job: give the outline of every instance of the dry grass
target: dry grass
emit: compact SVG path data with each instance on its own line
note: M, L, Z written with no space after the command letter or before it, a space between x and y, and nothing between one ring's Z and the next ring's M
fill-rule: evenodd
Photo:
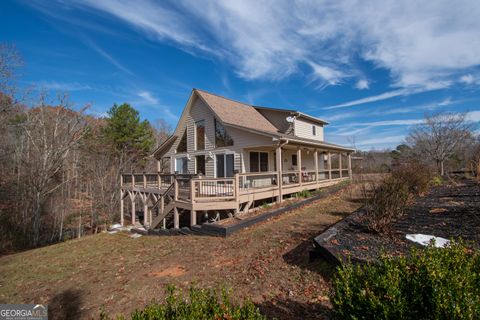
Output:
M174 284L184 288L194 284L203 287L214 287L225 286L232 289L233 298L250 298L271 316L279 318L316 318L329 313L328 282L329 269L321 262L309 263L308 250L312 245L312 238L329 226L359 207L360 203L351 199L352 191L346 191L240 232L227 239L198 236L164 237L143 237L132 240L127 233L102 234L0 258L0 303L49 303L52 319L97 317L102 305L111 314L128 313L154 300L162 300L166 284Z

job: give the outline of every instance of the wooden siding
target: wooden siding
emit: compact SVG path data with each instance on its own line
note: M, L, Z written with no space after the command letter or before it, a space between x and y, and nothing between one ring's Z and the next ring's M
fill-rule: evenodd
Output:
M184 128L178 128L178 134L183 134L185 126L187 130L187 153L181 153L177 154L175 151L180 140L178 138L162 158L171 157L171 173L175 172L175 158L189 156L188 169L190 173L195 173L195 155L206 155L205 168L205 177L215 177L215 154L234 153L234 169L240 172L245 172L246 167L242 165L242 159L245 155L243 149L247 147L264 146L272 146L273 142L271 137L256 134L236 128L225 126L225 129L234 141L234 145L229 147L215 148L214 114L210 109L201 99L194 98L190 111L184 115L185 119L179 123L184 123ZM205 120L205 150L195 150L195 121ZM213 158L208 156L213 154Z
M294 122L294 135L299 137L321 141L323 141L324 137L323 126L320 125L311 121L296 118ZM316 126L316 134L315 137L312 133L312 126Z

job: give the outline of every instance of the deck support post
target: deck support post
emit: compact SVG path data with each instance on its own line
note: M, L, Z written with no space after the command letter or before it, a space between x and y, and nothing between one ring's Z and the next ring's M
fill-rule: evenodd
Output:
M317 185L319 181L319 177L318 162L318 151L316 148L314 151L314 158L315 174L315 179Z
M148 207L148 194L146 193L142 195L143 204L144 220L144 227L147 227L149 222L148 221L149 210Z
M124 225L124 191L122 190L120 190L120 223L123 227Z
M197 216L197 212L195 210L191 210L190 213L190 226L192 227L197 224L196 220Z
M132 224L134 227L136 220L135 216L136 214L136 210L135 197L135 193L132 198L131 196L131 210Z
M277 181L279 195L278 193L278 202L281 203L283 202L283 179L282 160L282 149L279 145L276 149L276 165L278 176Z
M328 179L331 180L332 178L332 169L331 156L331 152L328 152L327 156L328 168Z
M351 153L348 153L348 168L349 178L352 179L352 164Z
M176 207L174 207L174 229L179 229L179 217L178 208Z
M120 223L123 227L124 225L124 199L123 182L123 176L121 173L120 178Z
M340 152L338 153L339 157L339 177L341 178L343 177L342 162L342 153Z
M298 148L297 151L297 160L299 180L299 184L301 187L302 183L302 165L301 152L301 148Z

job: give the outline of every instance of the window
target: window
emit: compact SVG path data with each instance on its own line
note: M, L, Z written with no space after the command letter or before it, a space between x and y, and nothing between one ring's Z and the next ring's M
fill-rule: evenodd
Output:
M195 124L196 132L195 130L196 136L196 150L205 150L205 122L204 120L200 120L200 121L195 122Z
M268 170L268 153L266 152L250 152L250 172L267 172Z
M187 157L178 157L180 158L176 158L175 167L175 171L179 173L180 174L187 174L188 172L188 161Z
M234 143L232 139L228 134L225 129L223 125L215 119L214 121L215 133L215 147L217 148L219 147L232 146Z
M229 177L233 177L234 173L234 154L217 154L216 157L216 177L218 178Z
M187 131L185 128L185 131L177 147L177 153L180 153L187 152Z
M196 174L206 175L205 174L205 155L199 155L195 157L196 163Z
M313 136L316 136L316 127L314 124L312 127L312 132Z
M292 166L297 166L297 156L296 154L292 154Z

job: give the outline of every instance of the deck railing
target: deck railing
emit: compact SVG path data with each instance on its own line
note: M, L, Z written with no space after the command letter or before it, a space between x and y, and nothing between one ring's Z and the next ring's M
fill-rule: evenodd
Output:
M177 200L184 200L193 201L205 199L212 200L235 200L239 195L246 194L260 190L264 191L278 188L280 178L285 188L289 188L299 186L300 184L311 185L321 181L349 177L350 170L346 169L332 168L332 170L320 170L317 172L313 170L295 171L273 172L241 173L234 177L228 178L206 178L195 175L189 174L136 173L122 174L121 181L122 187L130 187L166 190L172 185L170 190L174 190L174 195Z
M191 184L193 187L193 194L195 199L224 200L230 200L236 198L235 187L235 178L217 178L215 179L199 178L197 179L192 179Z

